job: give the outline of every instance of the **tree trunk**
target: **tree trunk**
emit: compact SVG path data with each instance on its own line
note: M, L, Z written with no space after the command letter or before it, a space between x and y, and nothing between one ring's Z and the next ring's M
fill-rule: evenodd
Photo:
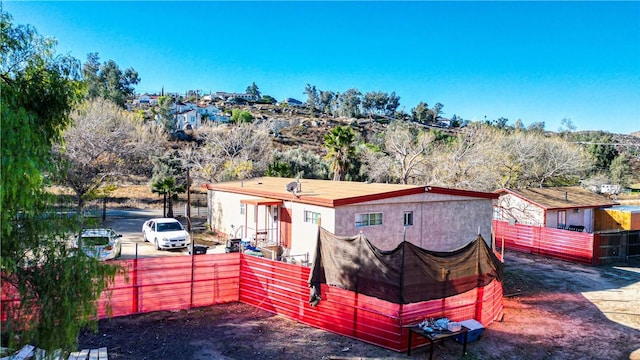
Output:
M167 193L163 194L163 217L166 217L167 215Z
M165 217L172 218L174 217L173 208L173 201L172 196L168 196L168 209L167 216Z

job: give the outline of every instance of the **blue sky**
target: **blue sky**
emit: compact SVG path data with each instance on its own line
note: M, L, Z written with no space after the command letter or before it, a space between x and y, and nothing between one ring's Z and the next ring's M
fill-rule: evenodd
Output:
M563 118L571 119L577 130L600 130L626 134L640 130L640 1L614 2L341 2L245 2L176 2L160 1L38 2L5 1L2 6L14 17L14 24L32 24L40 34L58 38L58 53L70 54L84 62L88 52L98 52L101 62L113 59L122 69L134 67L142 80L136 87L137 92L158 93L164 85L165 91L182 92L189 90L242 92L254 81L261 91L280 100L290 96L305 101L305 84L315 85L317 89L341 92L355 87L363 93L373 91L395 92L400 98L400 108L408 112L422 100L431 107L438 102L444 104L444 117L456 115L469 120L508 118L510 124L520 118L525 125L544 121L546 130L557 131Z

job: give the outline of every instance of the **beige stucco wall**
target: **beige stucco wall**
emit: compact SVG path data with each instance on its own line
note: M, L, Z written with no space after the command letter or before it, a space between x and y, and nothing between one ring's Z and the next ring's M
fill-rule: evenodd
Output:
M422 248L437 251L449 251L462 247L477 238L478 230L485 240L490 244L491 236L492 200L449 195L425 193L421 194L369 202L360 204L341 207L336 210L336 235L353 235L361 232L377 247L384 250L392 250L404 239ZM383 216L383 225L355 227L356 214L381 212ZM414 217L414 226L404 226L404 211L413 211Z
M383 250L391 250L398 246L404 239L422 248L437 251L449 251L457 249L476 239L478 230L488 244L491 239L492 200L450 195L425 193L332 208L284 201L282 206L291 209L292 223L290 255L299 255L308 253L313 260L316 244L318 225L304 222L304 211L320 212L322 228L341 236L351 236L362 232L377 247ZM209 191L209 222L216 231L229 234L245 224L245 215L240 215L240 200L254 198L250 196L213 191ZM383 225L356 227L356 214L381 212L383 216ZM245 237L254 228L253 205L247 205L247 232L242 231L242 235L236 233L238 237ZM404 226L404 211L413 211L414 221L412 226ZM265 218L264 206L260 206L257 216L260 225ZM278 239L279 233L273 233L273 239ZM273 219L273 213L265 219Z

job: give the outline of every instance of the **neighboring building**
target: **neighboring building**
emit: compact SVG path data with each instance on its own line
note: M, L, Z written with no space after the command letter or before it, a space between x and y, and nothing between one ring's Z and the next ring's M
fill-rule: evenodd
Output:
M494 211L494 219L508 221L514 223L552 228L567 229L591 232L599 230L594 226L596 210L613 206L617 204L603 196L584 189L580 187L554 187L550 188L502 189L495 191L500 196Z
M339 236L349 236L362 232L378 249L393 250L404 239L422 248L438 251L449 251L460 248L477 238L479 232L489 244L491 237L492 201L498 198L498 194L425 186L350 182L304 179L296 180L286 178L265 177L254 179L206 185L208 192L208 221L213 231L235 238L254 239L267 245L281 245L286 254L314 254L319 223L325 229Z
M304 103L296 99L292 98L285 98L281 103L281 104L285 104L291 106L303 106L304 104Z
M604 194L619 194L621 189L621 186L619 185L607 184L603 184L602 186L601 184L599 191Z
M248 101L255 101L259 100L259 99L257 95L242 93L236 93L220 92L216 92L214 96L220 99L226 101L231 100L237 98L242 99Z
M616 206L599 210L596 212L595 227L600 231L613 231L636 230L640 230L640 206L626 205L621 206Z
M139 96L135 99L133 100L133 104L136 105L140 105L144 104L147 105L154 106L158 105L158 97L157 95L153 95L147 94L146 93Z
M209 121L213 122L230 123L230 117L223 114L217 107L212 104L204 104L202 105L198 105L198 111L201 118L205 118Z
M187 110L182 112L175 115L176 123L176 129L189 130L196 129L201 126L201 117L199 113L194 109L190 109L192 110Z
M171 113L173 114L178 113L182 113L186 111L193 110L197 108L196 104L188 102L187 103L179 102L172 102L171 105Z

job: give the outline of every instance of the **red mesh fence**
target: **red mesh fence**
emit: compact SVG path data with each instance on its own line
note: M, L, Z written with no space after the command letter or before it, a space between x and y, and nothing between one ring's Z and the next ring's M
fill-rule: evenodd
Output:
M110 289L103 294L99 303L99 318L114 317L163 310L172 310L239 301L305 324L397 351L407 351L407 332L402 326L430 318L447 317L453 320L475 319L488 326L502 311L502 284L496 280L485 286L444 299L401 305L330 286L322 285L322 300L317 307L310 307L308 282L310 268L237 253L176 257L149 258L118 261L127 269L126 274L118 276ZM2 287L2 320L6 319L6 305L15 301L15 293Z
M494 220L493 225L495 240L497 246L502 246L504 239L504 244L505 248L517 251L543 255L557 258L565 260L588 264L597 263L597 259L594 259L594 234L551 228L518 224L511 225L507 222Z
M407 330L401 326L419 322L423 319L445 317L455 321L475 319L487 326L502 313L502 286L500 282L493 281L484 287L477 288L448 298L403 305L393 303L324 284L321 289L322 299L316 307L311 307L309 303L309 288L307 282L309 275L309 268L243 255L241 261L240 301L312 326L397 351L407 351Z

